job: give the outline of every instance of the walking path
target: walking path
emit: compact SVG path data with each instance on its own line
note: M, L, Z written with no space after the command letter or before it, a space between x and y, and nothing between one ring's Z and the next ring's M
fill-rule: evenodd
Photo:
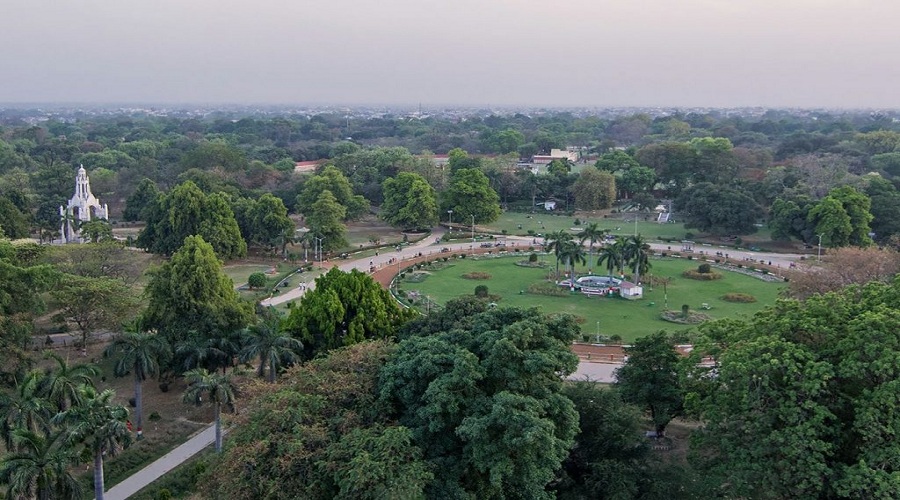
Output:
M215 438L215 424L204 429L184 443L138 472L106 491L103 497L107 500L125 500L190 458L212 444Z

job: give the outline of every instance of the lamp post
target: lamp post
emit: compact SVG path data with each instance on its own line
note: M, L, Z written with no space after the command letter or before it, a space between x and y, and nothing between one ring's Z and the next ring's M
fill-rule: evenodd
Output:
M599 345L600 341L600 322L598 319L597 324L597 342Z
M448 213L448 229L451 234L452 232L452 216L453 210L451 209L447 211Z
M821 250L822 240L823 234L818 234L818 241L817 258L817 262L820 261L821 257Z
M472 221L472 242L474 248L475 238L475 219L474 215L475 214L471 215Z

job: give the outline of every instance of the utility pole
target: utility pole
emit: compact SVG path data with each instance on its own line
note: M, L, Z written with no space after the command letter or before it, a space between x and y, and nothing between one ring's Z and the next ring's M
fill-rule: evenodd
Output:
M323 260L323 245L324 237L314 237L317 243L317 247L318 251L320 266Z

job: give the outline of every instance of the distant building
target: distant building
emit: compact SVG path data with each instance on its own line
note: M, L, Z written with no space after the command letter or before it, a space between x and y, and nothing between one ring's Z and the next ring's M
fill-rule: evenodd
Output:
M92 194L87 173L82 164L76 173L76 180L75 193L66 206L59 206L59 212L61 220L61 239L62 243L82 242L79 227L81 223L90 221L94 219L108 219L108 204L103 204Z
M571 148L566 150L556 149L551 149L550 155L535 155L532 159L532 163L542 165L550 164L553 160L561 159L559 160L567 160L573 163L577 162L579 158L579 153Z

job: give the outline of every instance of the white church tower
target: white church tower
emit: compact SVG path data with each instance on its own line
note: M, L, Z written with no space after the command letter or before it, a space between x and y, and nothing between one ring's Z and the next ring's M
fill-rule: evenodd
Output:
M60 216L62 220L61 229L61 238L63 243L78 242L83 241L76 226L83 222L89 221L93 218L102 219L108 219L108 208L106 204L101 205L99 200L92 194L87 173L82 164L77 172L75 192L66 207L60 206Z

